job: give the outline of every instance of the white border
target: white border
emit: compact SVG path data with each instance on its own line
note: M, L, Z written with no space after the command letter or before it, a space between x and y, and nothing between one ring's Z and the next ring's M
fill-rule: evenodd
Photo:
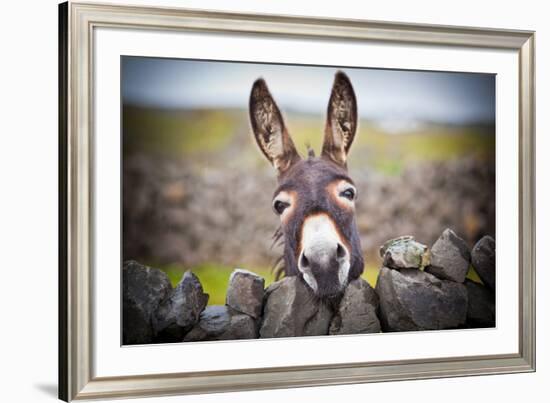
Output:
M286 39L270 37L205 34L97 28L94 33L94 154L95 158L94 193L95 222L94 241L95 254L93 291L94 376L114 376L193 371L394 360L513 353L518 351L518 137L518 59L514 52L411 45L395 45L353 42ZM309 64L429 70L484 72L497 73L497 329L399 333L390 334L193 343L129 347L120 347L120 227L116 228L120 220L120 55L128 55Z

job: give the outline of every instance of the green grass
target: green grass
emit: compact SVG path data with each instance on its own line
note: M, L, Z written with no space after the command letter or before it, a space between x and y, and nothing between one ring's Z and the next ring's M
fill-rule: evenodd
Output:
M189 111L155 110L133 107L125 107L123 113L124 143L124 152L142 151L165 154L183 156L195 154L201 154L218 151L230 143L240 119L238 115L225 111Z
M199 163L206 156L210 156L210 162L215 161L226 164L228 160L233 160L237 151L239 164L264 164L263 157L258 150L251 133L246 110L195 110L191 111L157 110L126 106L123 111L124 145L124 152L143 152L192 158ZM365 120L360 122L349 159L349 165L359 169L366 166L388 175L399 175L407 164L423 161L444 161L465 156L474 156L480 158L494 158L495 150L495 138L490 128L478 126L461 126L427 125L421 129L404 133L390 134L371 122ZM308 144L319 154L323 138L323 117L288 114L286 121L293 140L299 152L305 156Z
M375 287L377 281L380 268L376 266L371 266L367 265L364 270L363 274L360 276L365 280L373 287Z
M483 284L483 283L479 276L475 270L472 265L470 265L466 278L467 278L475 282Z
M451 127L434 125L418 131L396 134L389 134L368 123L364 123L356 136L350 156L350 166L361 167L367 165L387 175L399 175L408 164L427 161L431 162L446 161L466 156L471 156L482 159L493 159L495 152L495 137L487 132L488 128L480 127Z

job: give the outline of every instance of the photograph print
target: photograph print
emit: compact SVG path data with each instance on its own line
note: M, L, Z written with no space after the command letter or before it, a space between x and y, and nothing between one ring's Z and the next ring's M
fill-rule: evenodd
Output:
M363 334L438 330L495 328L495 75L463 72L416 71L332 66L293 65L121 56L122 172L121 344L125 345Z

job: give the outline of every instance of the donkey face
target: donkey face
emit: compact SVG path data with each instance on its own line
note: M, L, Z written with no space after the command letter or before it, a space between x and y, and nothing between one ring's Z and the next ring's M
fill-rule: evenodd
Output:
M311 151L307 159L302 159L297 152L286 128L280 111L270 93L264 80L260 79L254 83L250 98L250 117L254 135L260 149L278 172L278 186L273 197L273 208L281 221L281 231L284 237L284 259L285 275L299 275L319 297L333 297L341 293L349 281L359 277L363 270L363 258L355 218L356 188L347 173L346 157L355 135L357 124L357 106L354 92L348 77L343 72L337 72L329 102L324 141L321 157L316 158Z

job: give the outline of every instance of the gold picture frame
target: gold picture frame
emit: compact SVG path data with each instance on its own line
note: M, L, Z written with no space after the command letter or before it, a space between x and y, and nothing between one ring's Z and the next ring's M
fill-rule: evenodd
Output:
M59 344L59 397L64 400L206 393L428 378L522 372L534 371L535 367L535 70L535 33L530 31L502 30L379 22L217 12L177 9L123 6L70 2L59 5L59 66L60 190ZM143 29L255 34L327 40L368 41L403 44L407 43L492 49L505 49L517 52L519 61L519 124L518 131L519 153L519 327L518 354L328 365L301 366L237 370L216 370L203 372L111 377L93 377L92 289L93 181L92 115L93 95L93 32L96 27L127 27Z

